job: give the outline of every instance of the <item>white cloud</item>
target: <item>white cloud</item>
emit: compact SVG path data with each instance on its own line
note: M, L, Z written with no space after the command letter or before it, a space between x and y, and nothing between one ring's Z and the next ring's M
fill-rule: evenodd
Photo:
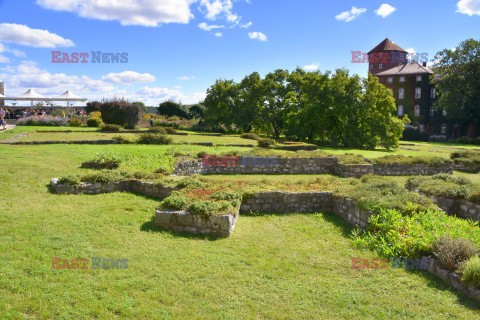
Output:
M0 63L10 63L10 59L9 58L2 55L0 55Z
M396 11L396 8L388 4L383 4L378 8L380 9L375 10L375 13L380 16L384 18Z
M239 21L240 18L235 14L228 14L227 17L227 21L232 22L230 23L235 23Z
M215 35L217 37L221 37L224 35L220 32L216 32Z
M358 17L363 13L367 11L367 9L365 8L361 8L351 7L353 8L349 11L345 11L335 16L335 19L338 20L348 22L355 20Z
M78 94L90 94L93 92L115 92L115 88L112 84L105 81L92 79L86 76L72 76L61 73L53 74L39 68L36 62L32 61L22 61L19 66L6 68L2 69L7 72L0 75L0 77L5 81L5 85L8 90L17 89L21 95L27 88L33 88L41 94L47 94L53 96L58 95L69 89Z
M186 81L191 80L195 78L195 76L183 76L176 78L179 80Z
M219 15L224 14L228 16L228 15L232 14L231 9L232 11L233 5L231 0L201 0L200 5L206 9L206 12L205 17L212 20L216 19Z
M0 41L10 42L29 46L46 48L65 47L75 46L73 42L58 35L45 30L37 29L33 29L25 25L4 23L0 23Z
M195 0L115 0L111 1L101 0L37 0L37 3L44 8L77 13L81 17L103 20L117 20L123 25L137 25L154 27L164 23L188 23L193 16L190 10L190 6Z
M208 25L204 22L203 22L198 25L199 28L206 31L210 31L214 29L218 29L223 28L225 27L222 25Z
M303 69L308 70L318 70L319 68L319 63L315 63L317 62L313 63L309 65L304 66Z
M406 49L407 53L411 53L410 54L416 53L416 52L413 47L411 48Z
M125 72L117 73L111 73L106 76L103 76L103 80L105 80L111 82L120 84L141 83L154 82L156 77L148 73L144 73L142 74L132 71L123 71Z
M204 100L206 96L206 93L198 92L190 95L186 95L177 89L172 89L156 87L144 87L136 92L131 96L137 99L143 101L147 105L157 105L161 102L167 100L173 100L181 102L185 104L190 104L197 103Z
M261 32L249 32L248 35L250 39L257 39L261 41L267 41L267 36Z
M248 23L241 25L240 28L245 28L246 29L250 27L250 25L251 27L253 23L252 22L248 22Z
M457 12L469 15L469 16L476 15L480 15L480 0L460 0L457 4L457 8L458 8Z

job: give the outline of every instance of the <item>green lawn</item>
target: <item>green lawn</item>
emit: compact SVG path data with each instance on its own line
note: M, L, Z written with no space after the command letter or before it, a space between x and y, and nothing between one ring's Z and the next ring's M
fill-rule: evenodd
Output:
M0 314L2 319L81 319L97 318L174 319L382 319L473 319L478 317L479 305L447 286L443 281L426 273L394 269L380 270L351 270L351 257L378 258L374 253L354 248L349 237L351 228L335 215L326 213L241 216L231 237L224 240L155 230L151 223L158 200L125 192L97 195L58 195L50 193L47 186L50 179L69 173L81 173L80 163L100 152L158 155L170 150L171 146L109 145L56 145L18 146L0 145L0 240ZM128 260L128 269L108 270L51 270L52 256L68 259L97 257ZM305 179L315 177L311 175L279 176L249 176L234 176L243 179ZM236 148L208 148L189 146L191 152L229 150ZM225 177L208 176L213 179Z

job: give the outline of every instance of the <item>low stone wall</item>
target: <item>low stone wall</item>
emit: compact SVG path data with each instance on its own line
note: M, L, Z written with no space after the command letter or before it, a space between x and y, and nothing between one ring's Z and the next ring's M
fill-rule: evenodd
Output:
M272 192L263 192L254 194L243 199L240 208L240 213L259 212L283 212L287 213L298 212L330 212L335 213L342 217L345 221L356 227L365 228L369 217L373 212L359 208L356 202L350 199L341 197L336 197L328 192L304 192L294 193L274 191Z
M95 194L115 192L131 192L138 193L162 199L168 197L177 188L156 185L151 182L145 182L135 179L106 183L82 183L78 185L58 185L58 179L52 179L50 182L51 187L59 194Z
M335 213L342 217L345 221L356 227L365 228L367 224L368 219L373 213L373 212L358 207L357 203L351 199L342 197L332 196L332 207L331 212Z
M432 175L440 173L446 173L453 174L453 164L449 163L443 165L437 166L430 166L426 164L418 164L410 165L398 163L394 164L378 164L374 165L374 174L378 175L393 176L418 175Z
M372 164L350 165L346 165L338 163L334 168L334 173L340 176L345 177L353 177L357 178L363 176L363 175L374 174L374 167Z
M119 141L115 140L111 139L113 140L75 140L71 141L61 140L57 140L35 141L24 141L8 142L2 141L4 142L0 142L0 144L21 145L35 145L56 144L119 144Z
M420 191L410 187L406 184L406 188L412 191L419 193L428 197L432 199L439 208L449 215L456 216L466 219L470 219L474 221L480 221L480 206L467 200L463 199L452 199L441 197L437 197Z
M480 302L480 289L472 285L462 282L460 274L450 271L446 269L438 262L430 258L428 270L431 273L436 275L445 281L449 285L457 290L462 292L467 295L471 298L475 300Z
M273 192L265 192L257 193L243 199L240 208L240 213L257 212L330 212L332 208L332 198L331 193L325 192L305 192L293 193L287 192L275 191Z
M155 219L154 223L156 227L168 230L191 233L194 234L205 234L222 237L227 237L231 235L238 219L238 213L234 215L214 215L208 216L192 214L188 211L168 211L156 210Z
M181 162L177 163L173 172L177 175L208 174L326 174L336 174L343 177L359 177L370 174L395 176L398 175L431 175L441 173L453 173L453 164L449 163L441 166L429 166L425 164L408 165L404 164L374 165L370 164L348 165L338 163L338 159L334 157L298 158L266 157L221 157L214 159L215 157L204 159L198 159L193 161ZM188 167L193 165L193 169Z

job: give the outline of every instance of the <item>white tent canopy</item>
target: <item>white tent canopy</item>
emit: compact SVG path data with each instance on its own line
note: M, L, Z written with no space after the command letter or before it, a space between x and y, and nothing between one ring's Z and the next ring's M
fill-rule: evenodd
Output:
M85 101L88 99L79 97L69 90L57 97L53 98L44 97L38 93L31 89L29 89L23 94L17 97L7 97L0 95L0 100L14 100L27 101L31 101L31 105L33 108L33 101L67 101L67 107L69 107L69 101Z
M0 98L5 98L5 96L1 94L0 93Z

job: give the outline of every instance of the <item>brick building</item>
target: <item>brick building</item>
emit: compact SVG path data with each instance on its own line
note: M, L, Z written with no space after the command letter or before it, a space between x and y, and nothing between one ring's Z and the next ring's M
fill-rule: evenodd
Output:
M387 38L369 52L369 71L379 78L379 82L383 84L388 88L392 90L397 106L397 114L400 118L407 114L413 126L418 127L427 131L431 134L458 137L460 134L460 126L451 122L447 119L445 111L434 110L433 104L438 96L434 85L430 83L431 76L435 74L426 64L426 62L421 63L415 60L409 62L407 58L408 52L397 45Z

